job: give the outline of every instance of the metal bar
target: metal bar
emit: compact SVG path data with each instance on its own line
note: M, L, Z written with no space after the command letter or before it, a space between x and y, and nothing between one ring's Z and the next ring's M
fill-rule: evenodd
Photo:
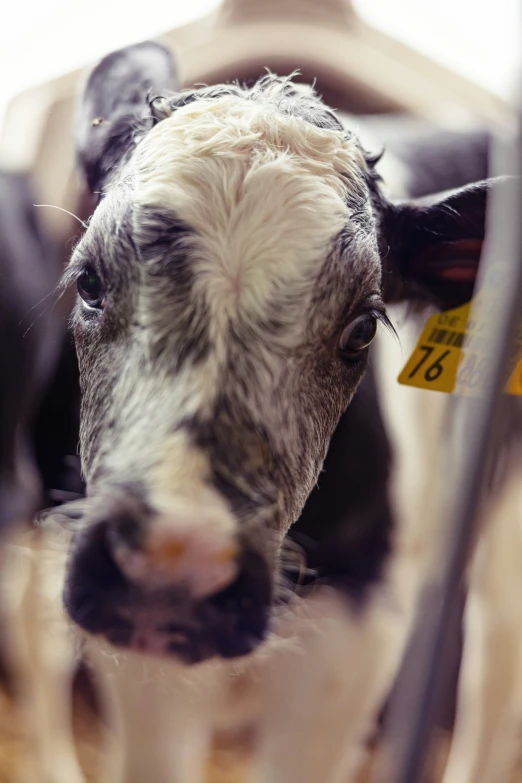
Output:
M444 521L445 534L438 560L425 582L415 624L397 686L395 698L390 706L382 743L384 751L379 760L374 778L379 783L418 783L422 779L444 679L445 659L449 630L455 627L455 598L461 588L479 528L481 504L491 442L506 380L506 375L522 310L522 178L505 180L492 196L488 209L488 238L481 263L479 283L487 278L494 263L502 290L496 290L497 305L488 315L492 351L488 376L479 399L456 397L452 400L451 431L444 466L437 478L441 493L437 519ZM497 143L492 174L507 173L522 176L522 111L511 129ZM489 283L485 283L486 297Z

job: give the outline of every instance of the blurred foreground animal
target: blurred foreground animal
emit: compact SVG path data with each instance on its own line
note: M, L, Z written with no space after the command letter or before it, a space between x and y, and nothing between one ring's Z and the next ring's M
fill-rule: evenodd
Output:
M251 780L258 783L331 782L350 779L398 667L411 620L423 551L431 540L422 523L431 443L426 430L440 431L444 401L398 387L393 343L379 340L374 368L367 366L378 323L389 326L386 307L408 302L448 308L470 299L482 244L487 194L493 184L485 181L427 198L392 202L385 193L373 158L312 90L269 74L250 89L230 84L179 93L169 52L147 42L109 55L93 72L86 86L78 128L78 154L91 190L100 194L99 204L65 274L64 285L77 285L79 295L73 318L82 389L81 452L88 497L63 506L46 520L51 580L55 534L66 569L64 603L99 678L120 739L107 777L114 783L196 783L203 780L206 751L215 728L248 722L257 726L258 748Z

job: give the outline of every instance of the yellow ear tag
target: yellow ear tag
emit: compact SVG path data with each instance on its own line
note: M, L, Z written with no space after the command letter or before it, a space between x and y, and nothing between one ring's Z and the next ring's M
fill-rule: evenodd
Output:
M458 371L463 355L462 347L471 306L470 302L463 306L433 315L428 319L412 354L398 378L399 383L406 385L448 393L453 393L456 384Z
M428 319L412 354L398 378L400 384L452 394L456 389L459 394L470 396L480 394L485 375L489 368L488 342L487 329L485 325L469 319L473 301L454 309L435 314ZM513 359L514 368L506 385L505 393L522 396L522 334L519 334L516 354ZM466 350L462 349L466 337Z

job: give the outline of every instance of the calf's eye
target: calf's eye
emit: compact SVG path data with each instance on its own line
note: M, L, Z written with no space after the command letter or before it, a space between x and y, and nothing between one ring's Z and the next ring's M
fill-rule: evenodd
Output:
M342 358L355 359L359 353L366 349L370 344L375 336L377 328L377 318L372 312L358 317L347 326L340 337L339 348Z
M78 277L77 284L78 292L85 303L92 308L101 308L103 304L104 294L101 281L99 277L93 269L88 268Z

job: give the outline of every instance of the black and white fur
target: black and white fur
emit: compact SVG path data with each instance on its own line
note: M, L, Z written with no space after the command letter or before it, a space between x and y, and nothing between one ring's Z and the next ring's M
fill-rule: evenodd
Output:
M259 740L252 781L278 783L346 780L359 763L359 752L394 677L410 623L423 548L430 538L421 525L426 474L422 440L412 433L393 454L390 445L406 417L426 416L417 392L396 387L397 355L389 341L378 346L377 386L387 391L379 403L366 349L350 359L339 352L339 340L361 316L387 321L384 304L408 300L450 306L470 297L482 239L488 182L418 201L389 202L383 191L372 159L312 90L269 75L251 89L233 85L176 93L168 53L156 44L141 44L105 58L88 81L80 119L79 154L92 190L100 191L100 202L65 274L69 283L89 270L101 281L103 306L78 302L73 320L82 384L81 450L87 485L87 500L62 508L61 523L73 529L66 569L65 606L85 635L85 647L107 687L122 741L111 780L192 783L203 780L205 753L214 727L235 717L256 722ZM165 567L150 555L166 541L177 553ZM295 576L295 546L309 569ZM430 425L437 428L436 404L429 403Z

